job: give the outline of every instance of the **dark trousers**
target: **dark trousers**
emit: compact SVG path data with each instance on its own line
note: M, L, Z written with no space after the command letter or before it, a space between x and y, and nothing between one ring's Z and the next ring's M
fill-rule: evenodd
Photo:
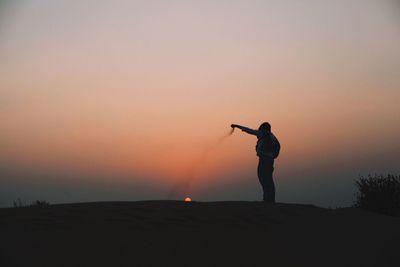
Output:
M259 157L258 172L258 177L263 190L263 200L266 201L271 202L275 202L275 186L273 180L273 175L274 166L273 168L274 163L274 159L267 157Z

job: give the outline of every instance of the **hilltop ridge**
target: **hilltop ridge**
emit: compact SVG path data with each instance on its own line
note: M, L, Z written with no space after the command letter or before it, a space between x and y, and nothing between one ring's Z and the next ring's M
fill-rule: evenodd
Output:
M0 209L0 233L2 240L0 249L2 266L255 266L396 266L396 253L400 236L400 218L386 216L351 208L334 210L308 205L254 202L197 202L169 201L140 201L136 202L101 202L51 205L47 207L33 207Z

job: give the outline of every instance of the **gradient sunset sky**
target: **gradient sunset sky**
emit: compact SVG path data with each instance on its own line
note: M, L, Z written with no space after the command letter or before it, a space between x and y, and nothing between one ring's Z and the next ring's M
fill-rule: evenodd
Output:
M18 197L27 202L42 198L52 203L86 201L167 199L172 186L191 176L190 196L195 200L260 200L261 192L256 173L255 138L238 131L217 146L217 141L230 130L230 124L235 123L257 128L262 121L269 121L282 146L281 156L276 160L275 177L278 202L307 203L333 207L350 205L354 199L354 181L359 175L400 173L400 3L394 0L302 1L220 1L216 0L192 1L104 1L27 0L25 1L0 1L0 206L10 206Z

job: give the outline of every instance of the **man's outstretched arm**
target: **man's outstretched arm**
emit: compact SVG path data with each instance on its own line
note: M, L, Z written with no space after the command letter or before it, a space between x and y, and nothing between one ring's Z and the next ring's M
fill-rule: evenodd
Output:
M247 133L252 135L256 135L257 137L258 133L258 130L256 130L243 126L235 124L232 124L231 127L234 128L238 128Z

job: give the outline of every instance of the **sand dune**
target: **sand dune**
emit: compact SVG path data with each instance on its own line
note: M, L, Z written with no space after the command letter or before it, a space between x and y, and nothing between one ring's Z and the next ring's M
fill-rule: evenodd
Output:
M0 209L0 266L197 266L400 266L400 262L397 254L400 247L400 218L391 217L353 209L344 209L330 210L308 205L284 204L270 204L259 202L227 202L187 203L175 201L145 201L141 202L106 202L53 205L42 208L24 208Z

